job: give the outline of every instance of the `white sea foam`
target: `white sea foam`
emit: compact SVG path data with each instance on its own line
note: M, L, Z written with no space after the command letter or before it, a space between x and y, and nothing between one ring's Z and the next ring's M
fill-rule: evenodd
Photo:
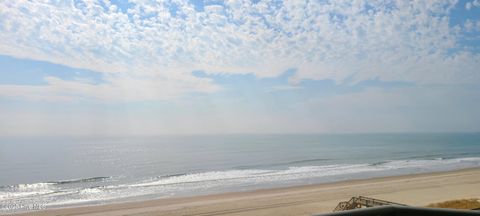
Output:
M51 188L54 184L55 183L35 183L31 184L19 184L15 186L12 186L18 188L18 190L23 191L41 190L47 189Z
M56 192L52 190L42 190L44 191L39 191L21 192L6 192L0 191L0 201L15 199L23 198L41 195L50 194Z
M10 186L3 187L0 191L0 201L7 200L23 198L28 197L54 193L55 191L53 184L49 183L34 183L32 184L21 184Z
M480 158L476 157L470 158L460 158L446 159L438 158L431 160L404 160L390 161L377 166L388 170L400 169L417 168L423 168L427 169L432 168L441 168L445 166L449 166L448 167L457 165L461 167L462 166L469 166L471 167L480 165Z
M81 194L96 194L104 192L99 188L84 188L86 189L82 189L78 192Z
M263 175L274 171L270 170L229 170L227 171L218 171L189 174L160 178L159 180L129 185L133 187L138 187L155 186L176 184L183 183L192 183L210 181L214 181L234 179L245 178L249 178Z
M62 206L71 205L87 203L99 200L94 198L92 199L74 199L60 200L48 203L48 204L45 205L49 207L56 206Z
M472 158L432 159L419 159L386 161L375 163L351 164L337 164L313 166L293 166L282 169L238 169L219 171L214 171L165 176L131 183L105 185L92 187L87 184L44 183L22 184L0 188L0 204L9 200L22 199L45 203L49 206L55 206L76 205L101 201L112 200L154 195L156 198L180 193L192 194L203 192L233 191L239 188L267 187L284 185L290 183L300 184L308 182L316 182L335 181L356 178L364 178L372 176L380 176L448 170L480 166L480 157L470 157ZM75 181L75 183L90 182L89 181Z
M312 166L291 167L281 170L232 170L196 173L167 177L161 177L160 179L147 181L130 185L132 187L140 187L163 186L183 184L195 184L209 182L222 182L222 184L229 182L233 183L238 182L250 182L254 183L269 182L278 182L292 180L299 180L307 178L314 178L329 177L339 175L343 175L363 173L373 173L377 172L415 169L420 169L426 172L430 170L435 171L445 169L443 170L480 166L480 158L467 158L445 159L438 158L430 160L406 160L388 161L376 164L340 164L334 165Z

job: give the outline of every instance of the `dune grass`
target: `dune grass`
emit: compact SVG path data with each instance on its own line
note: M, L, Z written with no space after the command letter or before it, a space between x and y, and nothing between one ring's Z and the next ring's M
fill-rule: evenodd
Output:
M428 205L427 207L443 208L462 209L473 209L480 208L480 199L474 198L470 199L467 199L453 200L437 203L433 203Z

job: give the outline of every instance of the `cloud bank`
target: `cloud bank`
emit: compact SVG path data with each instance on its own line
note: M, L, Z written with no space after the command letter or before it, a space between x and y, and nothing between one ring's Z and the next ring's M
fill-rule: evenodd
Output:
M221 88L207 78L194 77L190 72L200 70L213 74L253 73L256 77L268 77L277 76L289 69L296 69L296 73L291 79L292 85L306 79L329 79L341 83L353 83L368 79L397 80L419 83L479 83L480 55L460 41L467 32L479 31L477 20L452 23L451 13L457 7L473 10L479 5L477 0L465 3L454 1L369 1L363 0L349 1L255 1L239 0L194 2L181 0L163 1L149 1L131 0L116 4L112 1L67 1L0 1L0 54L23 58L47 61L72 67L88 69L106 74L105 84L91 85L79 82L68 82L48 77L48 86L1 86L2 92L25 93L52 98L73 95L103 99L133 99L130 95L118 96L121 86L145 95L145 100L167 99L190 92L213 92Z

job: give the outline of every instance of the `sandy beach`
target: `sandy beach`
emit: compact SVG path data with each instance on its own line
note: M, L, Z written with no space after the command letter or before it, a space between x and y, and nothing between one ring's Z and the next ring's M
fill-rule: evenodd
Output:
M146 216L155 215L290 215L311 215L317 213L330 212L340 202L359 195L382 199L414 206L424 206L431 203L455 199L480 197L480 168L455 171L379 178L362 180L356 180L332 183L301 186L253 191L191 197L153 200L139 202L123 203L47 210L38 212L19 214L20 215L138 215Z

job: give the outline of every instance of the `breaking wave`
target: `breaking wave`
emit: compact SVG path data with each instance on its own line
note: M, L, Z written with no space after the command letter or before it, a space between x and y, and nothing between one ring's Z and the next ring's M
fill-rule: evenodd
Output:
M13 185L0 187L0 204L20 199L38 203L47 203L47 206L76 205L116 200L139 197L165 197L183 193L189 195L197 193L210 193L226 191L234 191L240 188L247 189L271 187L285 185L330 182L344 180L427 172L443 171L475 167L480 167L480 157L469 157L467 158L442 158L381 161L373 163L351 164L338 164L311 166L293 166L295 163L281 169L237 169L191 173L180 173L160 176L128 183L120 183L116 181L110 181L110 177L96 177L39 183ZM5 210L0 209L0 213Z

